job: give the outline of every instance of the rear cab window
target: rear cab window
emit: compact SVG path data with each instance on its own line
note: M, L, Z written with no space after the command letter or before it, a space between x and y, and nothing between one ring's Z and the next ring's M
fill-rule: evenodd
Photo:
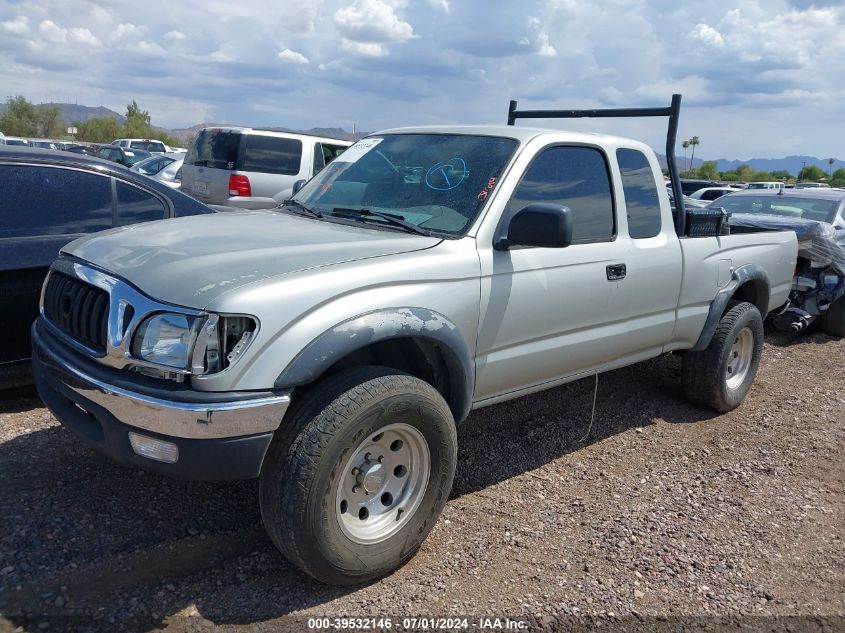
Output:
M654 237L660 233L662 224L658 187L655 176L646 156L641 151L625 148L619 148L616 153L620 170L627 215L629 237L639 239Z

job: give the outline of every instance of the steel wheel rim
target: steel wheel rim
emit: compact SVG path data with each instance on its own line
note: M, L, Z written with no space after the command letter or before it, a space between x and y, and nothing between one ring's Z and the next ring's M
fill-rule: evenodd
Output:
M370 434L352 453L343 465L336 493L335 510L341 530L352 541L362 544L379 543L389 538L407 524L419 506L425 493L430 475L430 450L424 437L415 427L401 422L385 426Z
M739 388L745 380L749 372L752 362L753 356L754 340L752 331L748 327L744 327L738 334L730 350L727 366L725 372L725 378L727 387L732 390Z

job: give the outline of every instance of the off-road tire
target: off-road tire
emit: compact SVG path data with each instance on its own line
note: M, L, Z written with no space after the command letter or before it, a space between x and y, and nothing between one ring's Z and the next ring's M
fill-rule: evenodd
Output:
M452 486L457 458L457 440L454 419L448 406L438 391L424 381L389 368L368 366L344 370L319 382L297 399L265 458L260 479L260 503L262 519L270 538L286 558L307 574L326 584L350 585L368 582L392 572L414 555L434 525L448 498ZM400 530L377 544L359 544L348 538L341 528L336 499L343 464L368 435L391 423L403 423L414 427L426 440L430 453L430 476L419 505Z
M732 302L720 320L712 339L707 348L701 351L689 351L685 353L682 365L682 386L687 399L696 405L713 409L719 412L726 412L734 409L741 404L753 382L759 367L764 337L763 320L757 308L752 304L745 302ZM728 387L727 372L733 346L745 328L751 331L752 342L752 353L745 377L739 385L734 388Z
M819 327L822 332L829 335L837 337L845 337L845 297L841 297L829 306L828 310L823 314L819 320Z

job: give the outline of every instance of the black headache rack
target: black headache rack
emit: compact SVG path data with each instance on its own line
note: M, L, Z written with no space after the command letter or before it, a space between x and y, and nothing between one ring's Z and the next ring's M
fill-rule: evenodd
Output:
M511 100L508 115L508 125L514 125L516 119L563 118L615 118L638 117L668 117L669 121L666 144L666 158L676 210L674 219L676 232L679 237L687 235L687 214L684 203L684 198L677 169L674 150L676 142L681 100L681 94L673 94L670 106L662 108L628 108L573 110L517 110L517 100ZM709 220L714 210L710 210L703 214ZM717 233L706 232L711 235L718 235L722 230L720 221ZM700 235L704 233L696 230L691 235ZM719 215L724 216L720 209Z

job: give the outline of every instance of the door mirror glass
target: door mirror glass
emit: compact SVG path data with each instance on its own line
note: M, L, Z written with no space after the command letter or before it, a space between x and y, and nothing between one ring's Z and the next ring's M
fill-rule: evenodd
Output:
M299 191L300 191L305 184L306 184L306 180L302 179L295 181L292 188L292 194L294 195Z

